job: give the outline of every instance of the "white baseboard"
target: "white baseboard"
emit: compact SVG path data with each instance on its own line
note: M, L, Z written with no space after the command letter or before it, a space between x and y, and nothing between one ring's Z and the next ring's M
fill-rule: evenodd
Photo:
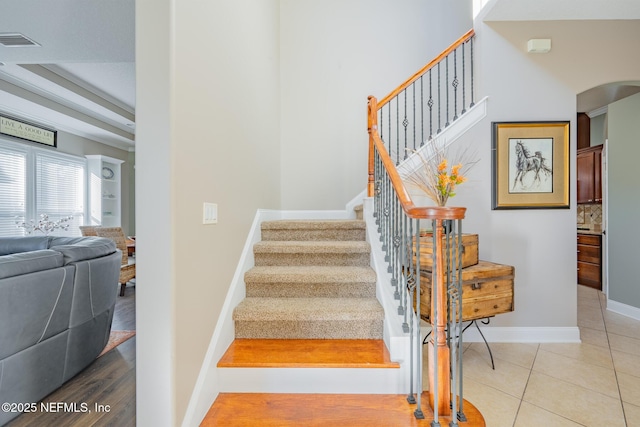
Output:
M607 310L619 314L629 317L636 320L640 320L640 308L635 307L615 301L611 300L612 299L607 299Z

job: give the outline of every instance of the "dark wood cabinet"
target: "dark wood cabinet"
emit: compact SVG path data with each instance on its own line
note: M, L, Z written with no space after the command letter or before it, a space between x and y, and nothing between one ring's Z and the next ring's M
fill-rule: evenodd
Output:
M577 149L587 148L590 147L590 117L586 113L577 113Z
M584 285L590 287L601 290L602 286L602 273L601 260L602 256L601 243L601 235L581 234L577 234L577 270L578 284Z
M584 149L577 150L577 203L602 203L602 145L591 147Z

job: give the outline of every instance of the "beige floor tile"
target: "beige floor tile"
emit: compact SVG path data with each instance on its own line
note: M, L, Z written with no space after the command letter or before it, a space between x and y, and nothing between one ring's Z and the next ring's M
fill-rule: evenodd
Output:
M568 357L585 362L590 363L607 368L613 369L613 363L610 350L606 347L602 347L586 343L551 343L549 344L541 344L540 349L549 352L562 355Z
M604 320L601 313L595 310L586 311L584 310L578 310L577 321L579 327L585 327L594 329L599 330L605 330L605 325Z
M607 310L603 311L603 317L605 321L608 325L617 325L627 327L631 329L640 329L640 321L624 315Z
M591 298L598 299L599 295L600 292L598 290L588 287L582 285L578 285L577 288L577 294L579 298L582 297L586 297Z
M640 327L631 327L617 323L608 323L607 326L607 333L619 335L630 338L634 338L640 342Z
M463 362L463 370L464 382L468 379L490 386L518 398L522 397L526 385L530 370L509 362L501 360L496 361L496 370L492 369L485 350L476 352L474 348L471 348L464 353Z
M525 368L530 369L533 365L539 344L525 343L489 343L496 365L501 361L506 361ZM488 364L490 362L490 357L488 351L484 342L474 342L468 347L484 357Z
M599 298L595 295L586 295L578 294L577 301L579 309L588 309L601 310L601 304Z
M620 400L593 391L580 386L533 371L529 380L523 400L548 411L586 426L626 427Z
M612 354L615 367L617 373L623 373L631 375L638 377L640 382L640 356L623 352L612 350Z
M636 355L640 357L640 339L633 338L628 336L609 333L608 336L610 344L611 349L614 350Z
M522 402L515 421L514 427L539 427L543 426L564 427L578 427L582 425L572 421L556 414L550 412L526 402Z
M611 368L607 368L546 351L540 350L536 359L533 370L558 379L616 398L618 398L619 394L616 380L615 371Z
M624 412L628 427L640 426L640 406L633 405L629 403L623 402Z
M509 395L494 388L469 379L464 381L464 399L471 403L480 411L484 418L487 427L512 427L520 404L520 399Z
M636 406L640 406L640 377L635 376L623 373L618 373L618 382L620 389L620 394L623 402L631 403L631 404Z
M607 334L604 330L598 330L584 327L580 327L580 336L582 343L585 343L606 348L609 349L609 344Z

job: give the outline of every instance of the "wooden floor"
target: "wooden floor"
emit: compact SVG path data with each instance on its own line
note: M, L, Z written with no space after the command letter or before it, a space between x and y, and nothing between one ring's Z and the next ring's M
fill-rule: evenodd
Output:
M416 406L408 403L405 395L356 395L314 394L272 394L250 393L220 393L200 426L205 427L221 426L228 427L301 427L386 427L431 426L432 415L428 409L427 394L423 394L421 407L426 419L416 419L414 412ZM467 418L467 422L459 422L460 426L473 426L484 427L485 423L482 416L473 405L465 401L464 412ZM450 417L439 417L440 426L449 426Z
M106 426L127 427L136 425L135 374L135 350L136 340L135 336L99 358L84 370L42 401L51 405L59 402L69 404L77 403L78 412L65 411L57 412L44 412L39 410L33 413L24 413L8 423L6 427L37 426L75 427L82 426ZM128 286L124 297L117 297L112 330L135 330L135 288ZM82 412L82 403L85 403L91 412Z

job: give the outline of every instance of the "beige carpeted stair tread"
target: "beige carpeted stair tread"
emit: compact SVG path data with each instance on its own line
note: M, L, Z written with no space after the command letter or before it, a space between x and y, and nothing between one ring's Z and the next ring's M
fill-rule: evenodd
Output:
M308 266L314 265L325 266L365 266L370 265L370 244L365 241L299 241L293 242L271 241L261 241L254 244L254 260L256 266L299 266L303 265Z
M349 253L370 253L370 243L363 241L261 241L254 244L254 254L261 253L334 253L338 254Z
M384 312L376 298L246 298L234 310L234 318L236 338L299 339L379 339L383 338L384 322Z
M303 281L307 283L342 283L363 282L376 284L376 275L374 270L368 266L341 266L337 267L333 266L258 266L250 269L245 275L245 282L295 283Z
M265 221L261 223L261 230L287 229L325 229L329 228L340 229L366 229L366 223L362 220L277 220L273 221Z
M366 238L366 226L364 221L354 220L281 220L277 221L270 221L261 223L261 230L262 240L267 241L302 241L321 240L344 241L350 240L357 241L364 241Z
M308 320L312 321L333 320L347 321L352 320L384 320L384 311L376 298L346 298L342 299L328 298L245 298L235 309L233 315L234 320L239 321L246 320L251 321L255 320L266 321Z
M376 273L370 266L259 266L251 269L245 274L246 297L268 297L291 298L315 297L338 298L374 298L376 294Z

